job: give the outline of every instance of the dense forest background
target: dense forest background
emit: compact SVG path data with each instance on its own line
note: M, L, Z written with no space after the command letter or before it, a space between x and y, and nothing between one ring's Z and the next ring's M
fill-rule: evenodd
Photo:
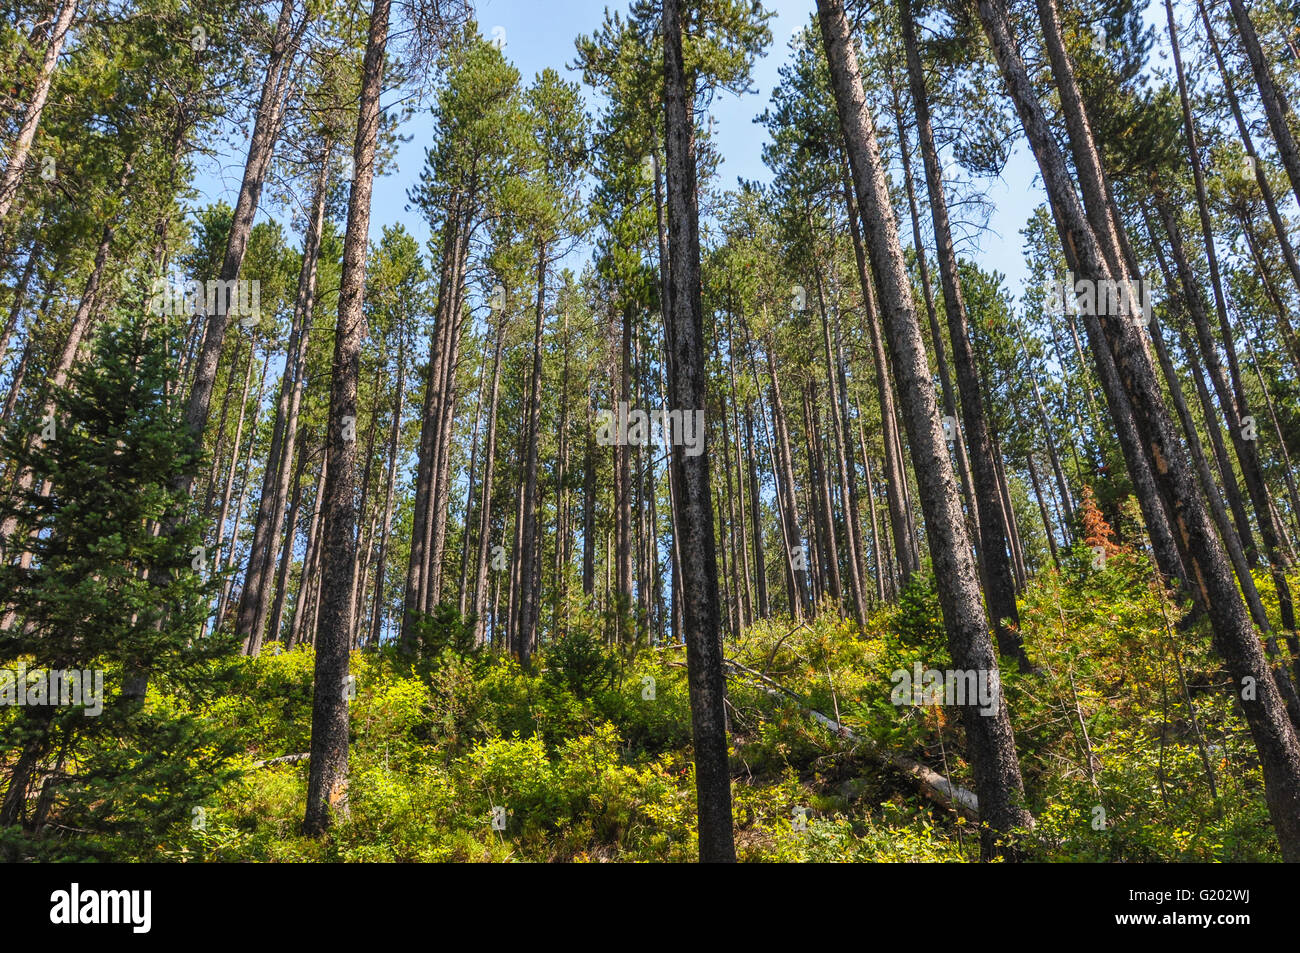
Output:
M1276 0L825 0L798 4L801 28L775 36L771 1L639 0L607 11L531 78L515 67L505 35L460 0L129 0L5 0L0 219L0 857L11 860L1300 860L1300 640L1296 618L1300 431L1298 49L1300 7ZM977 254L1016 150L1033 159L1017 289ZM712 104L737 95L758 98L764 177L725 183ZM383 184L418 129L419 180L401 196ZM217 196L213 168L234 161L237 187ZM756 87L755 65L780 59L775 89Z

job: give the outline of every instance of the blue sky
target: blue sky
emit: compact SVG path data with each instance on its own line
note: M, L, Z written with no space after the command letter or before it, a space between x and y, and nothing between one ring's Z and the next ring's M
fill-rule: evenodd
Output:
M474 5L483 35L505 37L504 52L527 81L548 65L572 80L581 77L565 69L575 58L574 40L580 33L591 33L601 24L606 7L623 11L627 4L600 0L482 0ZM778 79L778 69L788 57L791 34L807 22L814 8L813 0L764 0L765 7L777 15L770 23L774 41L755 68L753 85L759 92L741 97L719 93L711 108L722 159L717 182L724 188L734 187L739 177L766 182L771 177L761 158L767 131L752 121L764 110ZM1006 275L1008 289L1018 296L1025 271L1019 230L1043 196L1031 156L1023 143L1017 147L1002 178L977 182L994 208L985 234L965 240L958 252ZM425 150L433 135L432 117L425 110L412 118L401 131L411 139L400 147L394 168L375 185L370 238L377 239L384 225L401 223L422 242L429 232L420 213L405 211L407 190L418 181ZM221 198L234 202L245 144L240 142L232 152L220 157L221 167L202 169L198 183L204 203ZM284 218L265 202L261 214ZM384 103L396 102L402 95L393 90ZM902 221L902 235L910 237L910 223ZM882 128L893 122L882 117Z

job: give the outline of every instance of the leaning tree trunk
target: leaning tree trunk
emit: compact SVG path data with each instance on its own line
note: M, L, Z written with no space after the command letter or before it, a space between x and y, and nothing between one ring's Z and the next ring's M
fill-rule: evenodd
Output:
M222 296L226 295L239 275L265 178L269 168L282 123L294 47L308 19L304 17L297 34L290 33L295 0L283 0L272 43L244 171L218 280ZM194 361L194 374L184 415L185 425L200 445L208 424L211 401L230 316L228 301L221 301L211 314L206 315L203 342ZM124 675L123 695L134 704L142 703L147 690L148 670L137 668ZM196 471L192 466L184 468L174 476L173 487L187 494L192 492ZM185 515L180 512L163 523L161 535L170 535Z
M30 249L22 272L14 288L14 294L6 321L0 333L0 367L7 362L10 340L15 330L25 304L31 281L42 252L42 243L38 241Z
M1071 63L1064 46L1055 0L1036 0L1052 72L1060 96L1071 152L1078 174L1083 198L1082 209L1097 241L1100 256L1114 279L1138 278L1128 274L1124 249L1123 225L1115 214L1111 195ZM1129 402L1106 348L1100 346L1103 334L1096 315L1084 314L1084 324L1098 367L1098 376L1116 427L1116 433L1146 524L1156 564L1164 576L1186 590L1187 573L1170 526L1171 514L1162 506ZM1072 271L1081 271L1075 247L1066 243L1064 253ZM1200 598L1192 587L1193 598Z
M1180 380L1165 343L1159 322L1152 316L1149 326L1153 344L1167 385L1186 438L1193 463L1212 516L1236 574L1252 618L1264 636L1266 647L1275 658L1278 654L1271 626L1245 556L1240 537L1231 523L1200 441L1197 428L1186 402ZM1279 689L1283 692L1293 724L1300 728L1300 701L1291 678L1283 670L1278 672ZM1174 308L1181 304L1174 281L1160 247L1153 240L1153 248ZM1143 215L1150 232L1150 222L1144 210Z
M26 105L16 138L8 150L8 157L0 183L0 221L6 220L17 194L22 176L49 93L55 69L77 8L77 0L63 0L49 34L46 50L35 80L33 91ZM5 235L0 237L0 246L7 242L8 222L4 222Z
M1271 496L1264 479L1256 441L1243 436L1241 421L1251 415L1244 392L1227 312L1207 198L1197 133L1187 89L1172 2L1165 0L1169 32L1195 192L1198 215L1231 387L1227 385L1203 310L1195 326L1230 432L1246 486L1254 507L1277 594L1283 628L1295 633L1296 623L1292 596L1285 573L1291 566L1291 558L1282 545L1286 533L1274 518Z
M971 343L966 310L942 182L942 174L930 116L929 101L913 23L912 0L898 0L911 94L924 170L945 307L962 412L962 430L969 444L971 465L979 516L980 540L987 602L1001 653L1016 659L1024 671L1031 667L1020 635L1015 583L1008 547L1012 534L1009 517L997 503L999 483L997 465L980 386L979 373Z
M847 547L848 582L856 621L860 629L866 629L867 614L861 570L861 548L856 509L856 497L850 476L851 454L846 445L846 429L841 414L843 403L837 363L837 352L832 345L829 322L823 294L821 268L815 261L815 267L828 388L831 405L829 413L843 514Z
M908 203L921 287L935 353L936 366L940 380L945 414L953 420L953 432L950 439L957 462L967 513L969 533L978 554L982 548L976 490L971 476L969 460L959 418L959 413L941 329L935 307L929 266L922 239L919 205L917 200L903 110L897 86L891 85L903 179Z
M1294 608L1285 574L1290 562L1280 547L1280 529L1273 517L1271 498L1264 483L1255 442L1243 438L1243 418L1220 361L1201 295L1185 254L1180 228L1166 201L1159 201L1157 210L1170 240L1170 251L1180 279L1186 310L1191 317L1202 358L1219 402L1220 412L1227 427L1257 519L1259 529L1277 593L1283 627L1293 632L1295 628ZM1226 491L1236 495L1235 476L1225 452L1220 460ZM1209 395L1205 393L1206 426L1216 438L1220 415L1214 414ZM1239 518L1245 520L1244 509Z
M1215 643L1241 693L1241 703L1258 750L1265 783L1265 797L1285 860L1300 861L1300 744L1289 720L1285 705L1237 587L1221 543L1208 516L1170 418L1136 322L1107 317L1099 322L1105 335L1098 343L1110 352L1128 396L1150 460L1160 462L1152 470L1159 490L1171 515L1183 560L1192 572L1190 580L1211 620ZM1068 175L1065 162L1019 54L1005 11L995 0L978 0L978 11L1005 82L1037 160L1063 245L1077 256L1082 278L1096 282L1113 279Z
M285 96L292 57L291 23L295 0L283 0L258 106L243 175L219 276L220 288L227 288L238 278L264 182L283 120ZM206 330L200 352L196 359L194 377L185 414L186 425L200 438L206 427L220 357L229 323L229 309L220 301L214 313L206 315ZM186 472L179 476L178 484L188 491L195 474Z
M1268 178L1267 168L1256 151L1251 133L1243 115L1232 77L1226 67L1219 42L1204 3L1198 0L1197 6L1219 73L1223 91L1228 101L1241 142L1250 162L1253 175L1260 189L1265 206L1289 272L1296 287L1300 291L1300 265L1286 227L1281 218L1276 197ZM1300 349L1296 349L1292 340L1293 358L1300 363Z
M856 53L842 0L817 0L817 9L839 118L848 154L871 261L880 286L881 305L921 497L935 577L954 667L979 673L996 684L998 665L987 623L953 469L939 419L937 399L901 249L872 116L867 109ZM999 853L1016 856L1003 840L1034 824L1023 803L1023 787L1007 706L999 703L994 714L983 715L975 703L960 706L982 815L981 852L986 858Z
M905 487L905 471L897 451L896 424L893 392L875 298L858 216L858 201L854 196L846 159L844 189L849 223L868 326L876 379L884 447L883 468L887 506L895 553L900 567L904 588L919 568L919 559L910 529L904 497Z
M1228 0L1245 51L1258 87L1262 104L1280 157L1296 196L1300 201L1300 151L1287 120L1291 109L1284 92L1275 82L1250 16L1242 0Z

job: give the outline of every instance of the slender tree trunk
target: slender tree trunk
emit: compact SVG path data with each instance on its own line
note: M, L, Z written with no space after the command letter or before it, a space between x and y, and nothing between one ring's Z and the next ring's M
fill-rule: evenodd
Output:
M484 644L485 611L487 600L487 589L486 584L490 546L493 493L501 358L506 324L505 316L501 315L496 329L491 390L488 411L488 426L485 443L486 454L481 485L478 532L478 545L473 610L475 618L475 645Z
M218 279L223 290L238 278L264 182L280 132L285 104L285 94L294 51L291 33L294 0L282 0L280 11L256 114L246 162ZM194 375L184 419L193 434L201 438L207 425L212 394L229 321L229 309L223 300L206 319L206 329L201 348L195 362ZM178 486L189 491L194 477L193 472L178 476Z
M597 493L596 457L597 453L594 430L590 423L595 412L591 388L587 388L587 408L589 425L585 428L586 434L583 455L583 542L582 585L584 596L590 600L595 595L595 528Z
M350 643L353 649L357 647L359 633L365 613L365 586L373 539L374 519L366 520L369 510L371 478L376 437L379 430L380 392L384 369L382 362L376 362L372 391L372 405L371 420L368 429L360 485L360 501L357 509L362 529L358 530L357 553L365 552L365 556L356 560L354 571L353 622Z
M702 862L735 862L733 838L720 615L708 452L688 457L682 446L672 448L672 465L677 477L675 533L679 535L683 617L696 770L699 857ZM669 276L670 327L669 407L685 414L708 410L700 278L693 83L686 76L682 55L681 0L663 0L664 82L669 239L672 267Z
M7 159L3 175L0 179L0 221L4 221L7 230L9 213L17 194L23 173L48 97L57 63L77 9L77 0L63 0L49 32L45 54L35 79L31 95L25 107L15 140L7 150Z
M42 252L42 245L38 240L28 252L23 270L13 290L13 299L11 303L8 316L3 327L0 331L0 369L7 361L10 341L17 325L27 298L31 280L34 274Z
M540 411L543 355L542 351L545 316L547 261L545 243L539 242L537 248L537 291L529 397L525 423L527 439L524 461L524 487L521 540L522 548L519 624L514 636L514 653L526 669L529 665L538 621L538 596L534 581L538 571L534 555L538 544L538 464L541 417Z
M893 392L873 287L858 216L858 200L854 196L846 158L844 187L847 212L863 296L877 383L877 393L881 416L884 447L883 473L890 524L897 557L903 576L902 584L906 586L914 572L919 569L919 555L909 530L906 504L904 500L905 480L902 463L897 453L896 423Z
M919 206L914 185L911 156L904 122L902 104L897 87L890 84L899 139L899 149L920 279L942 391L945 414L953 421L950 440L957 462L966 509L969 534L978 554L983 550L977 502L979 497L972 479L970 465L941 329L934 304L930 270L921 230ZM996 611L990 611L994 619L1001 618ZM905 43L908 33L913 31L904 29Z
M375 0L372 10L362 76L354 156L354 176L348 208L331 383L324 500L321 619L317 629L310 768L303 831L306 836L321 836L330 826L335 816L347 813L348 751L348 673L353 609L352 586L355 563L355 434L349 430L356 424L359 359L364 324L363 307L368 232L388 28L390 0Z
M1109 350L1129 399L1149 457L1161 463L1151 471L1178 532L1181 555L1191 572L1190 581L1211 618L1216 646L1244 697L1240 700L1257 747L1264 775L1266 799L1285 859L1300 862L1300 743L1289 721L1284 702L1232 576L1224 550L1203 505L1160 393L1144 342L1134 322L1107 317L1098 322L1105 337L1099 336L1094 351ZM1076 257L1082 277L1092 281L1113 280L1096 237L1088 223L1020 56L1004 9L993 0L978 0L979 15L1043 176L1063 245Z
M1296 624L1294 605L1286 575L1293 561L1284 542L1285 532L1275 519L1272 498L1264 478L1256 441L1243 436L1240 420L1251 416L1242 382L1221 280L1200 156L1197 132L1187 91L1172 0L1165 0L1170 39L1197 202L1197 209L1229 376L1229 382L1223 382L1208 327L1196 324L1203 348L1209 345L1206 362L1219 393L1248 492L1255 508L1261 536L1271 567L1283 627L1294 635Z
M1051 468L1055 477L1067 521L1073 523L1076 516L1062 465L1051 435L1050 419L1035 377L1031 372L1029 378L1037 409ZM1023 353L1028 354L1027 344L1017 323L1015 329L1020 340ZM1068 530L1065 539L1071 538Z
M217 522L216 557L215 563L218 574L231 563L236 529L232 528L230 535L231 545L225 547L227 522L233 490L236 470L240 461L244 428L247 417L248 399L252 381L255 362L255 346L250 339L249 355L240 402L240 409L231 450L229 467L222 496L222 504ZM219 626L224 614L229 588L229 583L223 585L217 607L217 625ZM240 501L241 508L246 487L249 463L244 464L245 479L241 483ZM264 362L257 400L259 407L266 366ZM250 463L254 440L250 439L249 451ZM269 363L269 349L264 360ZM237 512L235 523L237 529L239 517Z
M447 214L442 233L438 299L433 329L429 339L429 357L425 374L413 509L412 528L400 640L403 650L409 654L417 649L416 623L421 614L428 611L426 594L429 590L430 557L436 504L434 489L437 471L437 445L441 432L441 405L445 363L449 348L446 340L448 320L447 309L459 250L460 220L463 197L458 188L449 200Z
M727 546L730 551L730 560L736 591L736 601L734 609L737 616L736 633L751 624L752 618L747 554L742 558L741 551L744 547L743 514L743 499L741 503L739 521L737 517L737 503L732 475L731 415L724 395L721 414L723 458L727 523L726 532Z
M1181 276L1187 306L1206 367L1218 398L1220 411L1227 426L1253 508L1277 593L1283 629L1294 632L1296 624L1291 592L1284 576L1291 564L1279 543L1280 532L1274 518L1270 496L1264 481L1255 440L1246 438L1238 401L1241 392L1234 394L1219 359L1215 341L1186 257L1178 224L1167 204L1161 201L1158 209L1170 239L1170 250L1176 268ZM1207 427L1218 427L1216 419L1207 419Z
M753 414L748 408L745 413L746 435L746 443L745 448L750 500L751 524L753 533L756 588L760 618L769 618L771 613L768 590L761 499L759 491L758 471L753 450L754 439Z
M1027 466L1033 490L1038 504L1050 553L1055 568L1059 573L1060 567L1058 552L1058 547L1051 519L1048 510L1033 457L1033 453L1029 451L1026 455Z
M809 382L802 391L805 422L805 446L810 462L810 474L809 491L815 503L822 541L818 551L821 579L821 591L829 593L836 604L837 614L842 615L844 604L839 552L834 523L834 502L825 446L819 429L815 411L817 392L815 383Z
M1252 618L1265 637L1266 646L1274 657L1278 654L1270 623L1250 570L1250 564L1245 555L1240 537L1230 522L1201 443L1194 419L1188 409L1179 378L1166 347L1160 325L1153 316L1149 325L1152 341L1179 417L1210 513L1230 559ZM1278 683L1294 725L1300 726L1300 700L1292 679L1284 677L1285 672L1278 672ZM1159 244L1152 244L1175 308L1181 303ZM1150 218L1143 211L1147 226L1151 232ZM1208 427L1216 427L1212 420Z
M746 512L746 490L748 482L742 456L742 438L739 415L735 368L736 359L732 331L732 313L729 307L726 314L728 348L727 361L730 390L731 412L727 415L724 406L724 434L727 428L726 417L730 416L730 429L734 437L734 460L736 475L736 516L732 517L733 547L738 540L742 570L745 626L751 625L754 621L755 599L752 577L747 526L757 519L757 512L751 512L748 520ZM732 499L730 482L728 488L728 500Z
M634 313L631 305L624 306L621 318L621 343L617 358L617 384L616 421L621 420L614 445L615 573L615 629L617 641L622 644L632 639L631 617L633 590L632 547L632 498L631 450L622 436L627 427L632 398L631 383L631 357Z
M284 543L280 549L279 562L274 581L274 594L268 619L265 640L287 642L287 638L281 638L281 627L295 540L298 532L297 526L302 500L302 481L305 470L308 454L304 452L298 454L298 461L295 467L292 483L292 493L284 530Z
M883 603L887 600L886 588L889 571L882 558L879 527L876 509L876 497L870 457L867 452L861 412L859 407L858 414L858 435L861 453L863 458L867 497L869 506L870 518L872 557L875 565L876 595L878 602Z
M432 546L428 553L426 570L429 582L426 588L426 611L431 612L441 601L447 521L450 507L450 450L453 437L458 396L456 370L459 366L459 357L465 318L462 307L465 262L463 249L456 272L450 313L453 319L449 325L448 351L443 376L444 390L439 408L441 422L437 447L431 535ZM468 234L462 238L461 249L466 246L468 239Z
M978 510L979 552L983 564L987 606L1001 654L1015 658L1024 671L1031 666L1020 635L1012 557L1016 552L1015 534L1012 529L1010 503L1006 501L1006 513L997 504L1001 476L985 411L979 372L970 338L968 319L952 237L940 163L931 122L928 94L914 28L911 0L898 0L911 94L925 176L944 301L962 411L962 430L970 446L970 462ZM938 348L941 339L936 322L932 335ZM946 363L941 356L941 375L946 376ZM945 399L951 415L951 394ZM954 435L956 444L961 444L962 435ZM918 254L925 255L918 243Z
M1245 209L1240 209L1238 215L1252 260L1274 310L1286 351L1298 376L1300 376L1300 340L1297 336L1288 316L1283 294L1276 287L1270 277L1265 253L1261 246L1260 239L1249 211ZM1300 281L1296 285L1300 289Z
M245 479L241 482L239 495L236 502L230 532L229 545L219 549L219 565L223 568L233 565L238 545L239 532L249 488L248 474L252 467L252 460L256 442L254 437L251 433L244 459ZM217 619L222 621L231 609L231 594L234 584L233 574L224 584L222 601L218 609ZM254 415L252 425L255 429L260 410L268 361L264 359L264 363L257 393L254 399ZM224 562L220 559L224 554Z
M814 261L827 379L831 406L829 414L842 506L848 555L847 565L849 570L848 583L855 619L860 629L866 627L867 615L861 575L860 541L858 537L855 494L851 492L851 483L849 474L851 454L846 451L845 427L841 415L842 402L839 378L836 367L836 353L832 346L829 321L824 296L820 265ZM832 519L832 541L834 540Z
M326 140L322 150L321 165L315 181L310 216L304 243L284 372L281 379L271 443L263 478L245 582L238 609L236 631L245 634L245 653L257 656L263 643L274 575L281 522L290 490L298 419L304 386L304 372L316 294L316 286L328 187L332 144ZM293 530L291 526L288 531L291 544Z
M1267 168L1256 151L1253 140L1243 114L1231 75L1226 67L1219 42L1204 3L1198 0L1197 6L1220 76L1222 87L1231 109L1236 127L1246 153L1250 160L1252 172L1257 183L1285 261L1296 287L1300 291L1300 264L1288 235L1288 231L1280 216L1278 204L1267 174ZM1292 341L1293 357L1300 363L1300 349L1296 349Z
M1288 122L1292 110L1283 90L1275 81L1246 6L1241 0L1228 0L1246 56L1259 89L1261 102L1280 157L1298 201L1300 201L1300 151Z
M479 439L486 368L486 354L479 362L478 382L472 431L467 481L466 499L462 524L461 564L458 597L458 612L463 618L469 609L468 576L469 555L471 546L470 528L473 511L476 483L475 477L480 445Z
M370 630L369 644L373 647L379 647L383 627L385 582L386 578L389 541L392 529L392 520L402 416L404 411L406 338L403 330L398 328L397 387L388 443L388 458L385 497L380 525L380 541L375 578L375 598Z
M994 433L992 446L997 484L1001 499L1003 512L1002 517L1006 526L1014 573L1018 591L1022 591L1027 583L1027 574L1023 553L1023 545L1013 504L1011 498L1005 468L1005 458L1002 453L1000 444Z
M313 614L321 541L320 529L322 520L325 484L327 475L327 460L323 459L316 483L312 516L309 526L302 568L287 645L291 649L303 641L304 633L311 628L307 618ZM324 458L324 447L321 452Z
M936 395L906 273L872 117L867 108L851 32L842 0L817 0L817 9L837 107L873 268L880 282L881 302L921 496L933 566L953 663L957 668L983 673L990 679L998 678L997 656L992 645L952 466L940 424ZM998 841L1034 824L1023 804L1023 788L1007 706L999 704L995 714L983 715L973 703L961 706L983 825L980 850L985 857L1000 853L1014 857L1016 852Z
M770 340L764 343L769 373L773 426L776 454L775 465L779 468L781 476L779 487L784 489L783 504L786 545L793 588L791 610L797 619L810 612L808 549L803 542L804 536L798 516L797 485L795 481L786 414Z
M1282 471L1291 506L1293 522L1300 517L1300 492L1297 488L1290 457L1269 385L1264 376L1255 349L1248 336L1243 335L1252 366L1258 379L1282 459ZM1278 532L1282 535L1279 541L1287 555L1288 560L1294 561L1294 556L1290 540L1286 537L1284 524L1280 517L1276 520ZM1278 313L1282 313L1284 307L1277 295L1270 295L1271 299ZM1263 268L1262 259L1257 259L1258 267ZM1261 277L1265 273L1261 269Z
M1128 272L1122 224L1113 213L1114 206L1070 60L1064 47L1055 0L1036 0L1051 68L1061 99L1071 152L1075 163L1083 197L1081 209L1098 244L1098 252L1112 280L1138 279ZM1156 564L1165 577L1183 587L1188 576L1170 525L1172 515L1163 507L1135 420L1137 409L1132 407L1121 383L1116 363L1102 343L1103 332L1097 314L1084 314L1085 327L1098 369L1098 375L1147 527ZM1077 249L1067 242L1064 250L1072 272L1080 272ZM1149 356L1144 347L1143 355L1148 370L1152 370ZM1200 598L1193 588L1193 598Z

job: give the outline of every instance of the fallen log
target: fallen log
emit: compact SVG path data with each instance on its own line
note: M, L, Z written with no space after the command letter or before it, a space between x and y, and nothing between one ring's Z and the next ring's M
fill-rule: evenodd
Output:
M847 739L861 746L868 758L879 764L894 768L912 779L919 787L923 794L942 806L973 822L979 822L978 799L974 792L957 785L924 764L900 754L881 750L873 743L863 738L836 720L812 708L798 695L763 674L730 659L724 659L724 667L735 670L763 683L762 689L770 695L787 697L797 703L805 713L836 735Z
M260 768L272 765L290 763L295 763L310 758L310 752L305 752L296 754L287 755L261 761L257 762L252 765L253 768Z

